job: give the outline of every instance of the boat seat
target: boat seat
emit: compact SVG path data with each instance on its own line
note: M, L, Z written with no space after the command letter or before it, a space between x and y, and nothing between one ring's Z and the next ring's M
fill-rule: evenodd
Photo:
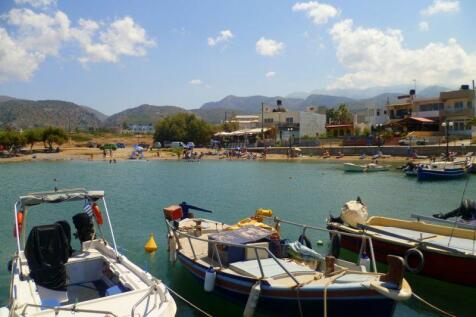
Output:
M25 248L25 254L30 271L30 277L39 285L49 289L66 291L66 272L65 263L68 261L69 247L66 236L61 225L57 223L49 225L45 225L33 227L28 237Z

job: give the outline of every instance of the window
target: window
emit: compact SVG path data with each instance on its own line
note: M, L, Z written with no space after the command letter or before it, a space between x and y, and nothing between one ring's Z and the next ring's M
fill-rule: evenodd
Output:
M286 123L293 123L293 118L291 117L287 117L286 119Z
M455 110L459 110L463 109L464 105L463 106L463 102L455 102L454 105Z
M467 107L468 109L472 109L473 105L472 107L472 101L467 101Z
M380 110L377 110L377 116L380 116Z
M264 121L264 123L273 123L273 118L265 118Z

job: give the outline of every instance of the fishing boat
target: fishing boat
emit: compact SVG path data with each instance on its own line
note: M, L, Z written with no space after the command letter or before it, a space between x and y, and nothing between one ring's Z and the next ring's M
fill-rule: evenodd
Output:
M368 218L357 211L351 218L348 214L342 214L338 217L331 217L328 221L328 228L344 233L361 234L371 237L376 251L375 256L376 260L385 263L387 262L387 256L391 254L404 257L406 270L412 273L422 275L441 280L469 286L476 286L476 275L474 271L476 264L476 254L475 250L476 226L462 223L418 215L413 215L414 220L403 220L394 218L375 216ZM335 248L334 252L337 253L342 248L358 253L362 247L362 239L347 235L336 235L332 244Z
M455 162L436 162L425 164L420 164L417 169L417 176L418 180L422 181L431 180L447 180L459 178L467 176L468 172L472 169L472 163L468 159L463 161Z
M15 223L14 228L17 250L9 264L11 275L10 295L8 307L0 310L8 316L124 316L125 314L135 316L168 317L175 316L177 305L164 284L133 263L118 251L103 191L88 191L84 189L72 189L33 193L19 197L14 206ZM55 215L71 207L71 202L78 202L79 212L72 217L79 243L79 250L73 250L71 243L71 227L67 220L61 220L54 223L32 226L28 233L27 218L31 207L46 203L49 208L61 203L63 210L55 210ZM112 240L112 244L106 241L102 232L107 222L108 233ZM104 216L98 206L102 205Z
M389 256L389 272L385 274L377 273L372 249L367 257L363 252L354 263L330 256L324 256L313 250L304 232L314 230L333 233L326 229L299 224L274 217L271 222L272 210L258 209L253 217L244 219L232 225L204 218L194 218L179 206L164 207L165 220L169 230L169 250L172 262L176 259L202 283L205 291L215 291L245 303L244 316L252 316L257 305L261 309L272 311L274 315L299 316L392 316L397 302L408 299L412 294L411 288L403 277L403 258ZM298 227L303 231L297 242L284 241L280 235L282 225ZM364 241L367 237L357 236ZM373 262L373 271L369 264Z
M384 171L388 171L390 167L389 165L381 165L374 163L365 164L359 165L361 164L348 163L344 163L344 171L349 172L373 172Z

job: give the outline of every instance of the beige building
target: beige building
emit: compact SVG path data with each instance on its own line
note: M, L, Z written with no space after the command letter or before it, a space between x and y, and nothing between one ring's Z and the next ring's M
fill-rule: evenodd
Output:
M450 135L465 137L471 136L471 129L470 122L475 115L475 93L473 89L470 89L468 85L462 85L459 90L445 92L441 92L438 97L430 98L417 98L415 94L411 92L408 96L404 96L398 103L394 103L386 106L389 115L390 123L409 117L422 118L430 119L435 123L439 125L439 129L440 133L445 133L444 129L440 124L446 121L453 123L453 127L448 131Z

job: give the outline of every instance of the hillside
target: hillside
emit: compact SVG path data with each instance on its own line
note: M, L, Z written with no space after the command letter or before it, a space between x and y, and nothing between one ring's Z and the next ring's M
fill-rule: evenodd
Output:
M85 107L69 102L54 100L39 100L37 101L7 98L7 100L0 103L0 127L10 126L17 128L27 128L51 126L58 126L70 130L79 129L86 130L91 128L94 129L101 127L101 121L97 115L98 111L92 111Z
M124 110L109 117L105 120L104 125L107 127L116 127L121 126L125 123L126 124L145 124L149 123L154 124L159 120L169 115L175 114L181 112L188 112L183 108L175 106L157 106L144 104L137 107Z
M268 97L259 95L243 97L233 96L235 95L230 95L220 100L212 102L208 102L202 105L200 109L222 109L239 110L248 113L255 113L261 111L261 103L263 102L267 105L273 106L276 105L276 100L279 99L283 100L283 104L289 109L298 110L303 99L297 98L286 98L277 96L275 97Z

